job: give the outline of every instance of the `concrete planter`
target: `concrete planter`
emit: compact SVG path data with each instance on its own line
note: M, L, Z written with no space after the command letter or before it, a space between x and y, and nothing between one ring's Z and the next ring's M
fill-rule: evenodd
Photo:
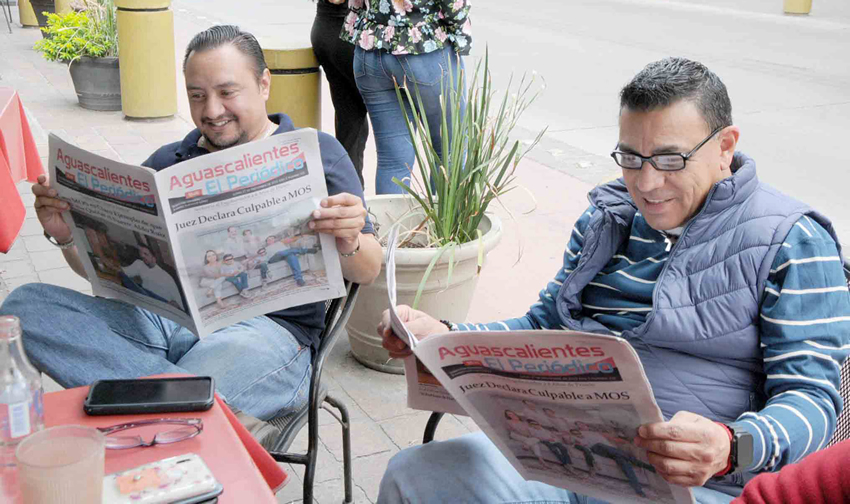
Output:
M431 273L420 301L418 308L437 318L460 322L466 319L478 280L477 265L479 240L459 246L455 251L451 283L447 282L449 254L445 253ZM361 287L356 306L346 326L354 357L365 366L381 371L399 374L403 374L403 363L397 359L388 362L389 356L376 333L376 328L383 312L388 306L385 266L373 285ZM396 251L396 275L398 304L411 305L425 270L437 252L434 248L401 248ZM411 197L398 195L382 195L367 199L370 215L380 227L380 234L385 235L398 217L404 215L415 203ZM501 221L496 216L488 215L481 222L482 237L485 257L499 243L502 233ZM421 220L420 214L404 218L407 225L412 228Z
M101 111L118 111L122 109L119 63L118 57L108 57L98 58L82 57L70 63L70 71L80 106L87 109Z
M784 12L787 14L809 14L811 10L812 4L812 0L784 0L783 5Z
M30 3L35 14L37 22L39 27L47 27L47 15L43 12L54 13L56 12L54 0L30 0ZM42 36L46 38L49 36L42 31Z

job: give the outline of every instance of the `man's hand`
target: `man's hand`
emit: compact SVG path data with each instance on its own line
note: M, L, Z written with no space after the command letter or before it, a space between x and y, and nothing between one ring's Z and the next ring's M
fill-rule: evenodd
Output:
M730 443L728 434L723 427L705 417L681 410L668 422L645 424L639 427L635 445L647 449L649 461L667 482L684 487L701 486L711 477L726 468L730 453Z
M447 326L422 311L415 310L406 305L398 305L396 309L397 314L409 330L419 339L447 331ZM377 330L378 335L382 338L382 345L389 353L392 358L403 358L408 356L412 353L405 342L396 336L392 331L390 320L390 310L385 310Z
M312 215L313 220L309 222L309 228L318 232L333 235L336 239L337 247L340 253L351 253L357 248L359 236L366 221L366 210L360 197L347 193L341 193L322 200L320 204L322 208L315 210Z
M36 198L34 206L38 220L46 232L60 243L64 243L72 240L72 231L62 217L61 213L70 208L69 203L57 198L57 194L56 190L51 188L45 175L40 175L37 180L37 183L32 185L32 191Z

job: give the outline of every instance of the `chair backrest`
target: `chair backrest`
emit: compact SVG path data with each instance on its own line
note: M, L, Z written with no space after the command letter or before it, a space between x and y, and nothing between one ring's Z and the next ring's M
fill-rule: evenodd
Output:
M839 390L840 394L844 400L844 407L837 420L835 431L829 445L833 445L850 438L850 359L846 359L841 369ZM850 262L844 263L844 273L850 287Z
M850 438L850 359L846 359L842 367L839 392L844 400L844 407L837 420L836 428L829 444L829 446L833 445Z

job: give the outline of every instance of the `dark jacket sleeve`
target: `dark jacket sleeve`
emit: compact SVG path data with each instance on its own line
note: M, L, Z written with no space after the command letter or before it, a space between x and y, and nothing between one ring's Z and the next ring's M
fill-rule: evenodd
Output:
M811 454L798 463L787 465L778 472L761 474L746 485L741 496L734 500L732 504L764 504L787 503L827 504L845 502L850 502L850 476L847 472L847 468L850 463L850 439L824 450Z

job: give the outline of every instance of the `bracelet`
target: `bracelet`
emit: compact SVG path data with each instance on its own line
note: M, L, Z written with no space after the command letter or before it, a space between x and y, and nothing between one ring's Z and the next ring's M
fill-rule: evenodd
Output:
M354 256L359 252L361 245L360 239L358 234L357 241L357 246L352 252L348 253L341 253L340 251L340 256L345 257L350 257Z
M442 319L438 321L440 322L446 326L449 330L450 331L454 331L455 329L454 325L450 322L448 320Z
M50 235L44 230L44 237L52 244L62 250L66 250L74 247L74 240L72 235L70 240L64 243L59 243L55 238Z

